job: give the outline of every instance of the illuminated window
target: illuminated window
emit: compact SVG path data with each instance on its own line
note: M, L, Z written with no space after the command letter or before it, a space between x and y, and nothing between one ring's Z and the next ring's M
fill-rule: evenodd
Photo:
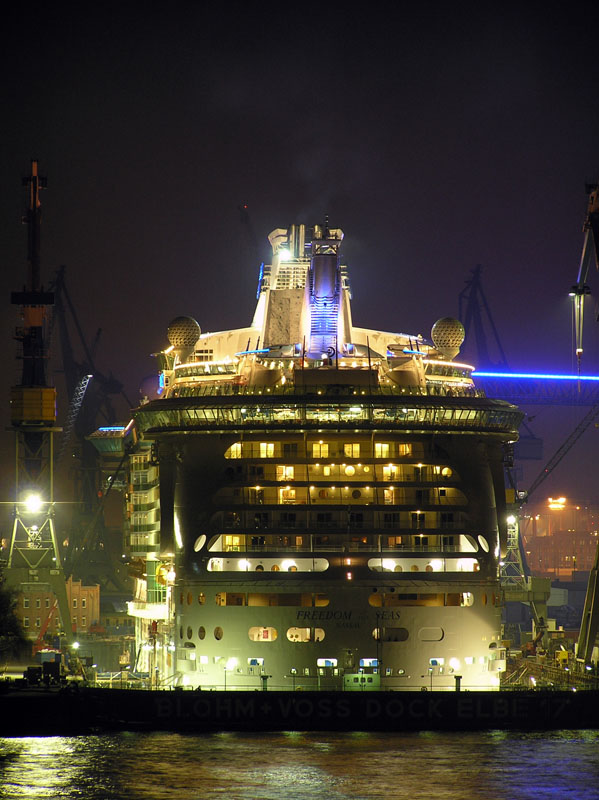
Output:
M289 641L296 643L317 642L322 641L325 637L325 632L322 628L298 627L293 626L287 630L287 637Z
M403 456L410 456L412 453L412 444L407 444L402 443L398 445L398 455Z
M274 443L260 443L259 448L259 452L260 458L270 458L274 457Z
M360 443L344 443L344 455L349 457L356 458L360 456Z
M390 447L389 443L385 443L377 442L375 445L375 458L388 458L390 451Z
M390 464L383 467L383 480L396 480L398 475L398 466Z
M225 458L233 459L237 459L241 458L241 444L242 443L238 442L229 447L225 454Z
M280 496L280 503L295 503L296 497L296 490L289 488L283 488L279 490Z
M277 465L276 470L276 481L293 480L294 478L294 466Z
M236 552L240 551L241 547L241 537L234 535L225 535L224 540L224 550Z
M318 658L317 661L317 667L337 667L337 658Z
M388 488L390 489L384 489L384 503L388 505L390 504L394 504L394 499L395 493L393 488Z
M312 458L327 458L329 455L329 444L321 442L313 442L312 445Z
M264 626L253 626L248 631L249 640L256 642L272 642L276 640L278 635L277 631L274 627Z

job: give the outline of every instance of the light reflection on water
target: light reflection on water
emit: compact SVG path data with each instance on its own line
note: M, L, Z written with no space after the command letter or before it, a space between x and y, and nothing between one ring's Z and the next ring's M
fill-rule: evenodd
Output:
M231 800L337 800L387 798L462 800L573 800L599 798L599 731L562 731L547 733L520 733L495 731L471 733L308 733L183 735L164 733L144 734L134 733L81 737L0 739L0 800L169 800L211 800L216 797Z

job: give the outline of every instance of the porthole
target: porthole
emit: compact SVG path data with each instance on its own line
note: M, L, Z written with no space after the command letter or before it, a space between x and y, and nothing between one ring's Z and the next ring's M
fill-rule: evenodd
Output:
M485 553L489 553L489 546L488 542L486 538L479 534L478 537L478 542L481 548Z
M183 626L180 626L179 633L180 639L183 639Z
M271 642L277 640L278 632L274 627L266 626L254 626L249 628L248 635L251 641L258 642Z
M352 498L355 499L359 499L361 496L361 491L356 489L352 491Z
M202 592L198 594L198 602L200 605L204 605L206 601L206 598L204 593Z
M382 640L386 642L401 642L406 641L409 637L409 631L403 627L389 627L385 626L382 631Z
M187 629L186 633L187 635L187 639L191 640L193 635L193 632L191 626L188 626Z
M190 605L193 603L193 596L191 592L188 592L187 595L187 604Z
M206 542L206 535L202 534L196 538L193 548L195 552L199 552L204 546Z
M294 626L287 630L287 639L292 642L296 643L311 642L319 642L325 639L325 633L324 629L320 628L298 627Z
M453 473L452 469L448 467L444 467L441 471L442 476L445 477L450 477Z
M214 636L216 640L221 640L223 637L223 628L219 626L216 626L214 630Z
M353 476L354 475L356 471L354 466L350 465L349 465L345 467L345 475L349 477Z
M206 632L204 626L200 626L198 630L198 638L202 641L205 637Z

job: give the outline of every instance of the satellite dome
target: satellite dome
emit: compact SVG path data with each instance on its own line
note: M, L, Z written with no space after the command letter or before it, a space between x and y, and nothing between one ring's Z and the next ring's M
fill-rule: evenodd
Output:
M185 316L179 316L171 321L167 330L167 337L171 345L175 348L184 348L193 347L199 338L201 333L201 329L197 321L191 317Z
M460 347L465 338L465 330L463 324L457 319L450 317L445 317L436 321L431 330L431 338L436 349L446 358L451 359L455 357L459 352Z

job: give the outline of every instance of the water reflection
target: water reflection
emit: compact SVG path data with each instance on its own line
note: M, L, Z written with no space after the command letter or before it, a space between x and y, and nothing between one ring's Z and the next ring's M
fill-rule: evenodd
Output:
M225 797L229 800L336 800L390 798L461 800L543 800L558 797L562 800L598 796L599 774L599 731L561 731L544 734L493 731L484 733L371 734L367 733L327 734L315 733L183 735L177 734L123 734L70 738L65 737L0 739L0 799L5 800L75 800L169 800L208 800Z

